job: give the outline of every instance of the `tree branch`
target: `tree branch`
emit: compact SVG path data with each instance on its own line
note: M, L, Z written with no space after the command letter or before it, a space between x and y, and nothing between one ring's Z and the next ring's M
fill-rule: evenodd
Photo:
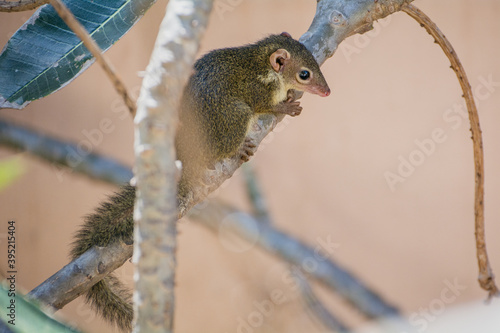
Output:
M206 27L212 6L212 0L170 0L155 45L142 86L135 123L136 127L135 151L136 159L136 198L134 214L135 226L134 236L135 290L134 314L135 332L172 332L174 315L174 289L176 261L177 191L174 138L177 126L177 112L183 89L187 81L199 47L199 41Z
M412 2L414 0L360 0L356 1L334 0L319 0L317 4L317 9L312 22L307 32L303 34L300 40L313 54L320 65L334 54L339 44L346 38L352 35L365 32L373 29L373 22L401 10L404 4Z
M124 264L132 255L133 249L133 245L122 242L116 242L106 247L93 247L76 259L71 262L34 289L27 295L31 298L36 299L56 309L60 309L92 287L96 283L109 274Z
M20 0L14 1L0 0L0 12L18 12L31 10L36 8L49 2L51 0Z
M428 16L413 5L408 4L402 7L403 11L420 23L435 40L451 62L451 67L455 72L461 86L468 110L472 136L475 170L475 201L474 205L475 213L475 228L477 255L479 270L479 275L478 280L481 287L489 293L489 298L499 295L499 291L495 283L486 248L484 220L484 158L481 132L478 114L470 84L465 71L456 53L451 44L433 21Z
M253 215L262 223L270 223L270 217L266 201L263 196L261 187L259 183L252 164L248 163L242 166L243 173L245 178L247 193L249 199L253 207Z
M107 247L99 248L94 247L67 265L30 292L29 296L37 299L58 310L83 293L94 284L123 264L132 254L133 244L115 243ZM393 305L389 304L350 273L340 266L330 256L324 260L316 260L317 269L308 272L309 276L338 293L368 318L373 318L397 315L399 311ZM255 245L296 267L300 267L307 261L317 257L316 249L308 246L296 239L276 229L270 225L263 224L246 214L247 221L238 221L233 231L239 238L255 240L255 225L258 225L258 239ZM230 207L219 204L212 203L201 210L196 208L191 211L189 217L199 222L213 231L218 232L219 223L227 214L242 213Z
M103 55L102 51L95 41L88 33L85 28L81 25L71 12L61 0L49 0L51 4L61 18L76 35L80 38L87 49L91 52L93 56L101 66L105 72L118 93L123 99L125 104L133 116L135 116L136 108L136 104L130 97L124 85L107 58Z

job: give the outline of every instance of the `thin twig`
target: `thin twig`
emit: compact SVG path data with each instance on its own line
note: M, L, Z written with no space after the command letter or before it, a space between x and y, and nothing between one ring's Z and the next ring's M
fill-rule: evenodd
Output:
M88 33L84 27L80 24L71 12L61 0L50 0L50 4L54 7L60 17L76 35L80 38L87 49L89 50L108 76L118 93L122 98L133 116L135 116L136 108L136 104L131 98L121 80L108 60L104 56L100 48L92 37Z
M31 10L36 8L49 2L51 0L24 0L12 1L0 0L0 12L18 12Z
M477 109L474 100L470 84L465 71L456 53L451 44L433 21L424 13L416 7L408 3L401 9L406 13L417 21L432 36L442 49L451 63L451 67L455 72L460 83L468 110L471 127L473 146L475 170L475 230L477 255L479 270L479 275L478 280L481 287L489 293L488 298L499 295L499 291L495 283L486 248L484 220L484 163L482 137Z
M297 283L299 287L308 310L316 317L320 320L323 325L332 332L346 333L350 331L339 319L334 316L318 298L314 292L311 286L304 275L300 269L293 267L291 271L292 275Z

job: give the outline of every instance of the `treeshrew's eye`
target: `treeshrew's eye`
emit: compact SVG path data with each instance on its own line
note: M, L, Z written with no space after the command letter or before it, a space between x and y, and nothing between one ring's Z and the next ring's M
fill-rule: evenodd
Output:
M304 81L309 79L310 77L310 72L307 70L303 70L299 72L299 76L301 80L305 80Z

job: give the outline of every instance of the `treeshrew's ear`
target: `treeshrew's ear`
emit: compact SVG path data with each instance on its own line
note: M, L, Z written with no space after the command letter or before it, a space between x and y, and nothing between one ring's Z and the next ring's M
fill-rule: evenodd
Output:
M270 61L271 65L276 72L281 72L286 61L290 59L290 55L288 51L284 49L279 49L272 53L270 57Z

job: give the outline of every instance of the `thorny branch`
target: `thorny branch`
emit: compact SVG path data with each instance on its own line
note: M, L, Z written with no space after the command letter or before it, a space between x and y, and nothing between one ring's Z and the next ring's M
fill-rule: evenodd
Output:
M451 62L451 67L455 72L461 86L468 110L471 127L473 146L475 170L475 228L477 255L479 270L479 275L478 280L481 287L489 293L489 298L499 295L499 291L495 283L493 274L490 266L486 249L484 218L484 162L482 138L478 114L470 84L465 71L456 53L451 44L433 21L424 13L415 6L408 4L401 9L413 18L425 28L430 35L434 37L436 41Z

